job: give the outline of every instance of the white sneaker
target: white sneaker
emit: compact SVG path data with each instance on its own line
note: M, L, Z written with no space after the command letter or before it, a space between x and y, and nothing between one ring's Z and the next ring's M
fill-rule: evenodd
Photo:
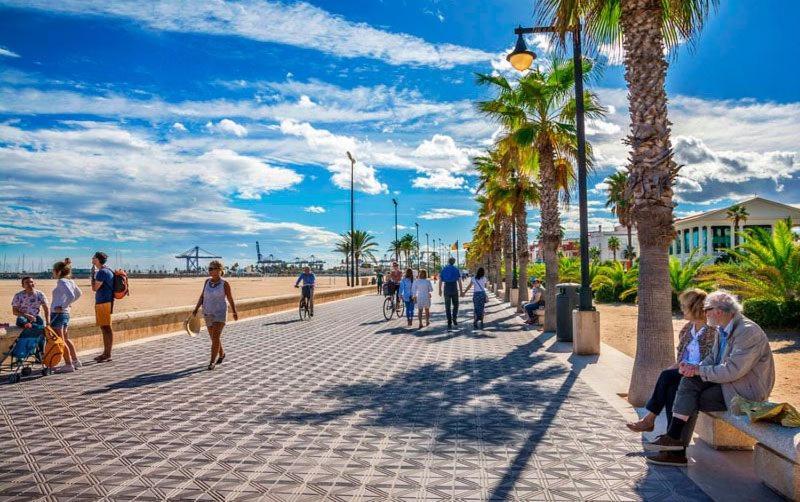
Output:
M71 365L64 365L55 369L54 372L59 374L63 373L67 373L74 372L75 368Z
M74 369L79 369L82 367L82 363L78 360L75 360L73 363Z

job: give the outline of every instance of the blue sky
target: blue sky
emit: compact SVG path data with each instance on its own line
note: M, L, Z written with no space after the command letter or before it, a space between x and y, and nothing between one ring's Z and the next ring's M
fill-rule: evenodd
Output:
M514 0L418 0L283 2L256 0L233 2L186 0L182 2L82 1L0 1L0 202L0 259L12 270L23 253L33 264L70 255L77 261L103 248L127 266L178 265L172 256L196 244L240 264L254 261L256 239L265 253L285 258L314 255L337 261L330 248L338 233L348 230L349 165L344 152L356 155L357 227L372 231L385 251L394 235L392 198L399 198L399 224L445 242L468 239L474 220L474 176L468 160L489 146L497 126L475 113L473 102L488 92L474 84L474 72L512 73L502 57L514 42L513 26L531 22L531 3ZM797 2L774 0L769 9L742 0L723 2L693 47L682 45L673 53L667 83L676 159L685 166L677 185L679 216L720 206L755 193L787 203L800 203L800 94L794 57L791 21L800 15ZM590 176L590 225L612 226L614 217L604 210L603 178L625 163L626 149L621 140L627 129L627 104L622 71L614 54L600 56L606 69L592 87L611 111L604 120L588 124L597 170ZM577 228L577 208L564 214L568 232ZM530 43L545 54L548 40L537 39ZM531 232L537 231L537 211L530 212Z

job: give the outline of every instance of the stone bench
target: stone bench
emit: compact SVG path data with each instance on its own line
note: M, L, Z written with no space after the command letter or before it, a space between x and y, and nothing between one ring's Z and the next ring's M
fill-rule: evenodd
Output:
M696 430L701 439L715 449L754 450L754 463L755 471L764 484L791 500L800 500L800 429L783 427L777 424L765 423L751 423L746 415L737 416L729 412L716 412L712 413L699 413Z

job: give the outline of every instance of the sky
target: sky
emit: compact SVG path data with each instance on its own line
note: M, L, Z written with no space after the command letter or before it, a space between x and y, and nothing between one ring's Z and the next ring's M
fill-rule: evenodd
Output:
M70 255L79 267L97 249L109 253L112 266L139 268L181 266L174 256L196 245L240 265L254 262L258 240L263 254L285 259L319 257L334 265L342 259L331 250L340 233L349 230L350 165L345 152L355 155L356 227L374 234L383 256L394 236L394 197L398 202L399 233L419 231L421 243L468 241L477 208L474 198L477 181L469 159L490 147L499 127L475 111L474 101L490 97L489 90L475 85L475 73L515 74L503 57L514 44L513 26L532 23L533 2L513 0L334 0L305 2L192 0L143 2L122 0L0 0L0 261L0 270L17 270L24 254L28 270ZM672 49L667 83L675 160L684 166L676 187L677 217L727 205L755 194L786 203L800 203L800 88L792 21L800 16L800 3L788 0L769 0L770 9L747 0L722 1L695 42ZM590 84L608 110L605 118L588 122L587 133L596 154L589 179L590 227L615 225L614 216L605 210L604 178L626 164L627 97L618 54L600 52L595 56L603 70ZM568 237L577 231L577 205L563 214ZM528 41L544 62L551 43L541 36ZM529 211L531 237L538 231L538 210Z

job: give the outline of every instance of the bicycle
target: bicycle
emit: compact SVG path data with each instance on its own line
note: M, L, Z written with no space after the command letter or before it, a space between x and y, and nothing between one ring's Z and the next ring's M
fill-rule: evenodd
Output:
M299 315L301 321L306 320L314 316L313 307L313 298L310 296L306 296L304 293L301 297L299 304ZM308 287L307 285L303 288Z
M385 297L383 305L383 314L386 320L390 320L395 313L399 319L402 315L404 304L403 300L397 293L393 293Z

